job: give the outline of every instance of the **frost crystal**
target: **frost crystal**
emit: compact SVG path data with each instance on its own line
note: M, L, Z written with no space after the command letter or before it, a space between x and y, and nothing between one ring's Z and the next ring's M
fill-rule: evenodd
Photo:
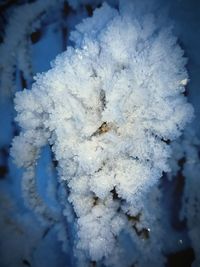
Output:
M52 69L45 73L37 75L31 91L25 90L16 94L15 105L18 114L16 119L22 129L20 135L14 139L11 153L15 159L17 164L26 168L23 181L24 195L30 206L48 220L52 217L57 221L57 216L45 207L37 193L34 178L34 170L40 151L41 147L49 143L58 163L59 182L66 187L68 198L62 199L62 203L70 202L75 212L75 223L77 231L77 237L76 248L81 251L92 260L97 261L112 254L116 256L120 249L117 243L118 237L127 224L129 216L136 215L146 192L157 183L163 172L169 171L168 161L171 151L167 141L176 139L180 134L186 123L192 118L193 110L183 94L188 76L184 67L186 60L183 56L183 52L177 44L170 28L159 28L153 15L148 14L138 18L126 12L121 13L105 4L95 11L93 17L83 20L71 34L71 40L75 43L74 47L68 47L67 51L59 55L52 65ZM64 210L64 215L69 214Z

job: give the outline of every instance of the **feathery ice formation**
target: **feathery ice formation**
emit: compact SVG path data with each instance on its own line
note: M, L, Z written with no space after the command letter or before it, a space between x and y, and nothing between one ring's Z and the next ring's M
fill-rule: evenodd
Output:
M95 11L93 17L83 20L71 34L71 39L74 43L74 47L68 47L66 51L58 56L52 64L52 68L48 72L37 75L31 90L16 93L15 106L18 114L16 119L22 129L20 135L14 138L11 153L18 165L26 169L22 183L24 196L29 205L46 220L58 220L58 215L45 205L37 192L35 177L35 167L40 154L40 149L47 144L51 145L55 158L58 162L58 174L60 183L67 192L67 197L61 201L67 205L63 209L64 216L70 216L66 210L69 203L73 206L75 214L75 227L77 236L75 244L77 251L81 251L90 259L96 261L109 258L112 253L114 259L120 249L118 238L123 229L128 227L128 217L137 215L144 204L144 196L146 192L150 192L164 172L169 171L168 160L171 154L171 149L168 141L174 140L179 137L183 128L193 115L193 109L184 96L184 92L188 77L184 66L186 62L183 53L169 27L160 28L152 14L148 14L138 18L131 14L118 11L105 4Z

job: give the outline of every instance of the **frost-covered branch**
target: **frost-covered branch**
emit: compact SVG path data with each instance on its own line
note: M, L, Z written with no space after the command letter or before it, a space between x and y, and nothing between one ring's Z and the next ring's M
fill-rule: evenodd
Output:
M0 59L1 83L1 89L5 94L9 95L16 90L12 87L16 84L12 81L14 80L15 67L18 66L19 70L23 72L24 78L28 81L32 81L32 75L30 59L30 40L29 35L41 26L42 19L47 15L45 12L59 5L59 1L50 0L46 1L36 1L32 3L28 3L18 7L14 9L7 26L5 30L4 42L0 47L1 61Z
M181 139L172 144L173 152L173 156L172 158L174 163L183 160L182 173L184 177L184 190L182 198L182 209L180 215L180 219L187 219L188 234L195 252L195 260L192 266L199 266L200 262L199 251L200 251L199 240L200 231L199 227L200 221L200 203L199 188L200 184L199 173L200 169L199 156L200 141L197 137L195 133L192 129L187 129ZM172 174L175 176L180 170L180 166L174 164L172 166Z

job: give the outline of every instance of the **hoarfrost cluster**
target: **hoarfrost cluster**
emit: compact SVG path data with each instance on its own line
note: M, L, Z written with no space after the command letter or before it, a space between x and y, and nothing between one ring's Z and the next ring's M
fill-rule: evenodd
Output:
M128 216L134 216L140 212L142 196L157 183L163 172L169 171L168 160L172 151L166 141L173 140L179 136L187 121L191 119L193 111L191 106L183 95L185 82L188 77L184 66L186 62L181 49L176 43L176 39L172 34L169 27L159 29L154 18L150 13L137 20L133 14L119 12L105 4L101 8L96 10L92 18L85 19L71 34L71 40L75 43L74 47L68 47L66 52L60 54L52 64L52 69L45 73L37 75L31 91L25 90L16 94L15 105L18 114L16 119L23 131L14 139L11 153L18 165L26 168L23 181L24 194L31 207L48 219L50 215L32 187L35 183L34 167L38 159L41 147L48 143L52 146L52 150L58 163L59 180L61 184L67 185L69 192L68 201L72 204L76 217L75 221L77 229L77 248L85 251L91 260L96 261L107 258L118 249L116 245L118 237L128 222Z
M185 176L181 210L177 220L187 220L188 235L196 256L196 267L200 263L198 239L200 218L198 188L199 158L198 151L200 143L194 132L188 127L182 136L184 128L193 119L193 108L185 96L185 91L189 78L185 66L187 61L168 21L159 12L155 1L142 3L136 1L120 1L118 9L105 4L95 10L92 16L82 20L70 34L70 43L65 52L59 54L51 64L51 69L35 76L31 90L25 89L15 94L14 104L17 112L16 121L20 127L20 133L13 139L10 153L17 166L23 168L21 184L22 194L29 209L34 211L39 222L42 226L42 230L34 228L36 235L35 240L30 241L28 254L29 258L38 241L54 229L71 266L128 266L165 266L167 254L182 248L186 248L188 240L174 230L169 221L170 212L164 198L171 198L170 192L165 192L166 183L176 183L176 176ZM45 4L39 1L28 4L14 13L13 20L18 21L20 12L27 11L21 31L14 39L9 32L13 30L9 24L5 44L0 47L3 58L1 68L8 61L12 61L8 70L3 77L0 85L12 91L12 68L16 65L23 73L25 79L31 83L31 71L27 47L29 43L20 41L30 28L34 29L39 27L43 18L45 9L51 10L55 8L55 14L65 1L48 0ZM52 199L49 203L38 189L37 168L45 148L50 148L56 168L58 183L49 182L47 190ZM75 10L89 4L98 5L101 1L70 1L69 5ZM11 211L14 205L5 197ZM16 222L20 229L20 216L17 216ZM28 230L23 240L31 235ZM33 219L27 216L25 221L29 222ZM13 56L5 51L15 51ZM30 4L35 12L30 13ZM24 221L23 228L28 228ZM117 2L110 0L110 4Z

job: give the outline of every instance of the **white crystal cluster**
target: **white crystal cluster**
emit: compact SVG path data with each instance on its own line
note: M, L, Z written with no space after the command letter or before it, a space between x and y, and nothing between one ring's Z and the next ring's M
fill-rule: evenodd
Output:
M83 20L71 34L71 39L74 43L74 47L70 47L56 58L48 72L37 75L31 90L16 93L15 106L18 114L16 119L22 129L21 134L14 139L11 152L17 164L26 168L23 180L23 188L25 196L31 207L48 219L52 216L37 194L34 171L40 152L41 147L49 143L58 163L59 183L66 185L69 191L69 198L64 200L72 204L76 217L75 222L77 233L76 247L85 253L92 260L97 261L110 256L116 254L118 238L123 229L127 228L130 221L130 216L136 216L144 204L144 195L157 183L163 172L169 171L168 161L171 151L167 141L176 139L180 134L186 123L192 118L193 110L183 94L188 76L184 67L186 60L169 27L160 28L153 15L149 14L136 18L133 13L121 13L105 4L95 11L93 17Z

